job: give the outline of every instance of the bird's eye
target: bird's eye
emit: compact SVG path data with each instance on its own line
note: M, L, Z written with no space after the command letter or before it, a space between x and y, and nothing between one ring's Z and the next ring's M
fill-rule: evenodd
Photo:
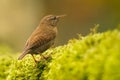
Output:
M50 20L55 20L57 18L55 17L51 17Z

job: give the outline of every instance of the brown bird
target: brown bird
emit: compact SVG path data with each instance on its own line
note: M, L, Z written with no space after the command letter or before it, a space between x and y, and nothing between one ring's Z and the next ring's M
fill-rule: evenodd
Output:
M66 16L64 15L57 16L51 15L47 15L49 16L45 16L40 22L40 23L37 28L36 28L28 39L25 45L25 47L23 53L19 56L18 60L20 60L27 54L31 54L35 62L37 62L37 60L35 59L33 54L40 54L40 57L41 55L44 59L45 57L40 53L42 53L53 45L57 34L57 24L59 20L59 18Z

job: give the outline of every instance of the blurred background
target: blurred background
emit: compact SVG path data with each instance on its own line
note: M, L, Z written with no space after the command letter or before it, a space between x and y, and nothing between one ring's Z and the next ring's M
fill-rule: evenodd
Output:
M66 43L67 43L68 40L72 38L76 38L78 33L79 34L86 35L90 32L90 28L93 28L95 24L100 24L99 31L100 32L110 29L113 29L119 25L120 17L120 1L118 0L0 0L0 45L7 45L11 47L15 51L20 52L23 50L25 42L32 32L37 26L42 18L47 15L51 14L58 15L65 14L67 15L65 18L61 19L58 26L59 32L58 37L56 43L56 45L62 45Z

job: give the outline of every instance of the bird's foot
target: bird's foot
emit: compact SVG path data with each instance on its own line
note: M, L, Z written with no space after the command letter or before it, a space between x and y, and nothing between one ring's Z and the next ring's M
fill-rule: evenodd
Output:
M44 56L40 54L41 58L41 59L48 60L50 57L50 55L44 55Z
M36 60L35 59L35 63L37 63L41 61L40 59Z

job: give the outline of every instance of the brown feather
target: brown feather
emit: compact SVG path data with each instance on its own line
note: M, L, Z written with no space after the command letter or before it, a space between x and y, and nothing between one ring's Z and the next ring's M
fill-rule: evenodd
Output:
M26 42L23 53L22 53L18 59L20 60L27 54L33 54L31 55L41 53L48 49L49 48L54 44L54 41L56 37L57 33L57 27L56 26L60 17L61 16L57 16L49 15L47 16L45 16L41 21L39 25L34 31L31 35Z

